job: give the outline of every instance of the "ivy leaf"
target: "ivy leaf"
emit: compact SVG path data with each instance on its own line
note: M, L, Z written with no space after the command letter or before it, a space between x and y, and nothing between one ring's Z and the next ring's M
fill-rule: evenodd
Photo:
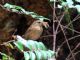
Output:
M17 35L17 42L13 43L17 46L18 46L18 48L22 49L22 46L23 45L28 48L31 50L37 50L38 49L47 50L45 46L42 42L37 42L32 40L28 40L28 41L22 38L21 36ZM19 45L20 43L21 47ZM21 44L22 44L22 45L21 45Z
M67 6L67 2L62 2L61 6L62 5L63 6Z
M76 2L80 2L80 0L76 0Z
M43 43L42 42L32 41L34 40L29 40L27 41L20 36L17 35L16 39L17 37L17 41L13 43L24 53L24 56L25 60L30 60L28 59L33 60L37 60L35 59L39 60L43 60L41 59L45 60L51 58L52 56L56 56L54 54L56 53L52 52L54 51L48 50L47 49ZM25 52L23 48L23 45L27 48L31 49L29 50L31 51L27 51ZM24 42L25 42L25 43L24 44Z
M40 51L38 50L39 51L35 51L36 57L37 60L42 60L42 55Z
M5 54L3 55L2 56L2 60L16 60L14 58L9 56Z
M76 10L77 8L78 13L80 13L80 5L75 5Z
M41 49L42 58L43 60L47 60L48 58L47 59L47 55L46 51L42 50Z
M37 49L38 50L42 50L43 49L36 40L35 42L34 42Z
M37 42L32 40L28 40L26 44L26 48L27 47L31 50L38 50L36 49L42 50L46 50L46 49L45 45L41 42Z
M49 60L52 56L50 52L48 51L46 52L48 56L48 58Z
M46 52L49 52L51 55L51 57L55 56L57 54L53 51L49 50ZM48 56L49 56L49 55L48 54Z
M14 9L11 10L14 12L18 12L18 10Z
M42 49L43 50L47 50L47 49L43 43L41 42L39 42L39 44Z
M18 41L14 42L14 43L18 48L19 49L22 51L24 50L23 47L22 43Z
M36 54L35 56L34 52L30 51L29 53L30 57L30 60L35 60L36 58Z
M11 43L7 43L9 44L6 44L6 46L12 48L10 49L14 49L13 45Z
M36 13L27 11L21 7L19 6L14 5L7 3L3 6L6 8L12 10L12 12L20 12L24 14L29 15L38 20L44 21L45 20L51 20L49 19L39 15Z
M72 5L73 3L73 1L71 0L66 0L68 4L68 5Z
M43 43L41 42L35 42L37 41L34 42L37 50L47 50L47 49Z
M50 0L50 2L54 2L54 0Z
M6 8L11 9L22 10L23 8L19 6L8 4L10 3L7 3L3 6Z
M36 50L36 45L35 47L34 41L30 40L28 40L26 44L26 48L27 47L31 50Z
M3 6L8 9L13 8L13 6L7 3Z
M24 56L25 60L29 60L30 58L30 56L28 52L24 52Z
M23 44L25 46L26 46L27 40L23 39L21 36L17 35L16 38L17 36L16 40Z
M7 60L8 58L8 57L3 55L2 58L2 60Z
M20 10L24 9L23 8L19 6L13 5L15 9Z

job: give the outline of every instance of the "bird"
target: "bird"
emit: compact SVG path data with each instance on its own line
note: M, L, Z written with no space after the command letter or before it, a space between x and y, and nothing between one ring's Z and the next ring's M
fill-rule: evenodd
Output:
M38 21L34 21L26 31L23 36L26 40L35 40L39 39L43 32L43 26L47 28L48 26L49 28L49 26L48 22L43 22L45 21L36 20Z

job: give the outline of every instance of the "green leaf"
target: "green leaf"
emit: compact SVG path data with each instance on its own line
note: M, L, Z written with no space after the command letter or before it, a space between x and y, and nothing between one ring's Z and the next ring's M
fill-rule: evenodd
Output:
M23 47L22 43L18 41L17 41L13 43L17 46L19 50L23 51L24 50Z
M26 44L27 47L31 50L36 50L37 49L33 40L28 40Z
M37 42L32 40L28 40L28 41L22 38L22 37L17 35L17 41L13 43L21 50L23 50L23 45L31 50L38 50L36 49L43 50L47 50L47 49L43 43L41 42Z
M15 8L15 9L20 10L24 9L23 8L19 6L13 5Z
M76 10L77 8L78 13L80 13L80 5L75 5Z
M51 57L55 56L56 54L54 51L50 50L46 51L49 52L51 55ZM49 55L48 54L48 56L49 56Z
M62 5L63 6L67 6L67 2L62 2L61 6Z
M72 5L73 3L73 1L71 0L66 0L68 4L68 5Z
M14 58L9 56L5 54L3 55L2 56L2 60L16 60Z
M34 18L38 17L35 15L34 15L30 15Z
M2 60L8 60L8 57L3 55L2 58Z
M14 49L13 45L11 43L9 43L7 44L5 45L9 47L12 49Z
M29 60L30 58L30 56L28 52L24 52L24 56L25 60Z
M47 50L47 49L43 43L41 42L35 42L37 41L34 42L37 49L40 50Z
M19 35L15 36L17 37L17 41L24 45L25 47L27 43L27 40L26 40L20 36Z
M41 51L37 50L36 52L35 50L36 58L38 60L42 60L42 56Z
M39 42L39 45L42 50L47 50L47 48L45 46L42 42Z
M27 11L21 7L19 6L14 5L7 3L3 6L6 8L12 10L12 12L22 12L24 14L31 16L36 19L39 20L43 21L46 20L51 20L49 19L39 15L36 13Z
M54 2L54 0L50 0L50 2Z
M13 8L13 6L7 3L4 5L4 7L9 9L12 8Z
M47 59L47 55L46 51L42 50L41 49L42 58L43 60L47 60L48 58Z
M18 12L18 10L14 9L11 10L14 12Z
M67 6L70 8L74 8L73 1L72 0L68 0L64 1L66 0L61 0L62 4L61 2L61 7L59 4L58 7L61 8Z
M33 49L32 45L30 45L32 44L27 42L26 45L26 47L30 49L31 51Z
M23 8L19 6L8 4L10 3L7 3L3 6L6 8L11 9L22 10Z
M33 54L35 53L31 51L29 52L30 58L30 60L35 60L36 58L35 54Z
M34 42L37 50L42 50L43 49L36 40L35 42Z
M80 0L75 0L76 2L80 2Z
M38 50L36 49L43 50L47 50L47 49L43 43L41 42L37 42L32 40L28 40L26 44L26 47L30 49L31 50Z
M48 51L46 52L48 56L47 56L49 60L52 56L51 53Z

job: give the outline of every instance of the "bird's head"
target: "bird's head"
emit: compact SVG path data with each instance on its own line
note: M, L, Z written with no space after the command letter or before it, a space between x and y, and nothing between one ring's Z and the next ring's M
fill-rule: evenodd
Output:
M49 26L48 22L37 20L39 21L34 22L37 23L42 26L46 28L46 30Z

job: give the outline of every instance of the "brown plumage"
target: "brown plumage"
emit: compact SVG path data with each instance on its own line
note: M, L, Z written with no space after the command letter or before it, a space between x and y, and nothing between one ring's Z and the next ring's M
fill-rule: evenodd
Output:
M24 38L30 40L37 40L41 35L43 31L43 26L47 26L49 24L46 22L42 22L38 20L39 21L34 21L31 25L27 30L24 35Z

